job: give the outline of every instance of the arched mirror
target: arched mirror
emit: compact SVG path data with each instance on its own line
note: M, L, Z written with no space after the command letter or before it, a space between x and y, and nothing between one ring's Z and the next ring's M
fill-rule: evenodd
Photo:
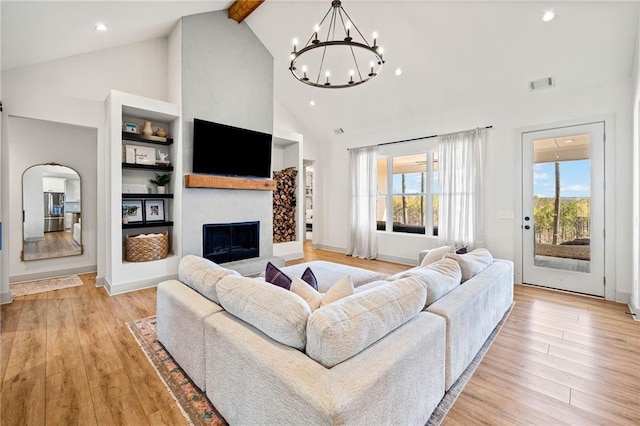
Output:
M49 163L32 166L24 171L22 179L23 201L23 242L22 261L28 261L78 255L83 254L82 237L81 202L81 180L79 174L71 168L55 163Z

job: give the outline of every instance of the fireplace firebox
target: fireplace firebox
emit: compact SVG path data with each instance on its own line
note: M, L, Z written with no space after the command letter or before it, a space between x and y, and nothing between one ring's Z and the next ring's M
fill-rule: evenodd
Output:
M203 224L203 257L219 264L233 261L259 257L259 246L260 224L257 220L256 222L208 224Z

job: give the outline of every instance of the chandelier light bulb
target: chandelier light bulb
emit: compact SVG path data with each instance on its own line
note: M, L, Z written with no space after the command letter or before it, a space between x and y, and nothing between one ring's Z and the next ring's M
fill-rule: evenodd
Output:
M378 47L378 49L377 50L380 55L381 55L385 52L384 51L383 47Z
M330 71L326 71L325 75L326 77L330 77L331 74Z
M308 67L305 65L303 65L302 70L305 74L308 70Z
M100 32L107 31L108 28L107 27L104 23L99 23L95 26L95 30Z
M291 53L290 56L290 60L292 61L294 60L296 56L295 53Z
M293 51L296 52L298 41L297 37L296 39L295 37L293 40Z
M373 47L375 48L377 46L377 42L378 34L377 32L374 32L372 36L373 38Z
M349 84L354 84L354 82L353 77L355 73L353 69L352 68L349 72L350 77Z

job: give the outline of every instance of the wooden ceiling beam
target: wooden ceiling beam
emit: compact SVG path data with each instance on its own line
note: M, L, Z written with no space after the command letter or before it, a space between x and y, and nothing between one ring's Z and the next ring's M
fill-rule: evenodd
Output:
M235 2L229 7L228 12L228 17L240 23L247 17L257 8L265 1L263 0L235 0Z

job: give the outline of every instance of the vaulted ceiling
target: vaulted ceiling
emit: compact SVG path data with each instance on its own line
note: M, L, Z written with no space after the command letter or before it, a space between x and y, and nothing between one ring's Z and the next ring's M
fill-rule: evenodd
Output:
M417 132L416 124L433 111L445 111L498 100L512 103L531 95L527 82L552 75L556 82L555 90L571 90L576 88L628 81L631 77L638 23L638 2L550 1L382 1L344 0L343 6L363 33L379 32L379 45L384 46L386 63L383 72L369 83L349 89L328 90L309 87L298 82L288 70L293 38L306 39L329 8L331 1L298 0L294 1L268 0L256 7L247 9L250 13L242 23L250 27L274 57L274 93L277 103L289 111L318 140L384 134L389 123ZM233 1L151 1L129 2L97 1L72 2L56 1L2 1L2 68L7 69L168 35L180 16L229 8ZM541 21L542 12L551 7L557 12L556 18L547 24ZM98 20L109 24L108 33L96 33L92 28ZM336 136L332 129L344 128L344 135ZM409 133L398 137L414 137L422 134ZM398 68L403 70L399 77L393 72Z

